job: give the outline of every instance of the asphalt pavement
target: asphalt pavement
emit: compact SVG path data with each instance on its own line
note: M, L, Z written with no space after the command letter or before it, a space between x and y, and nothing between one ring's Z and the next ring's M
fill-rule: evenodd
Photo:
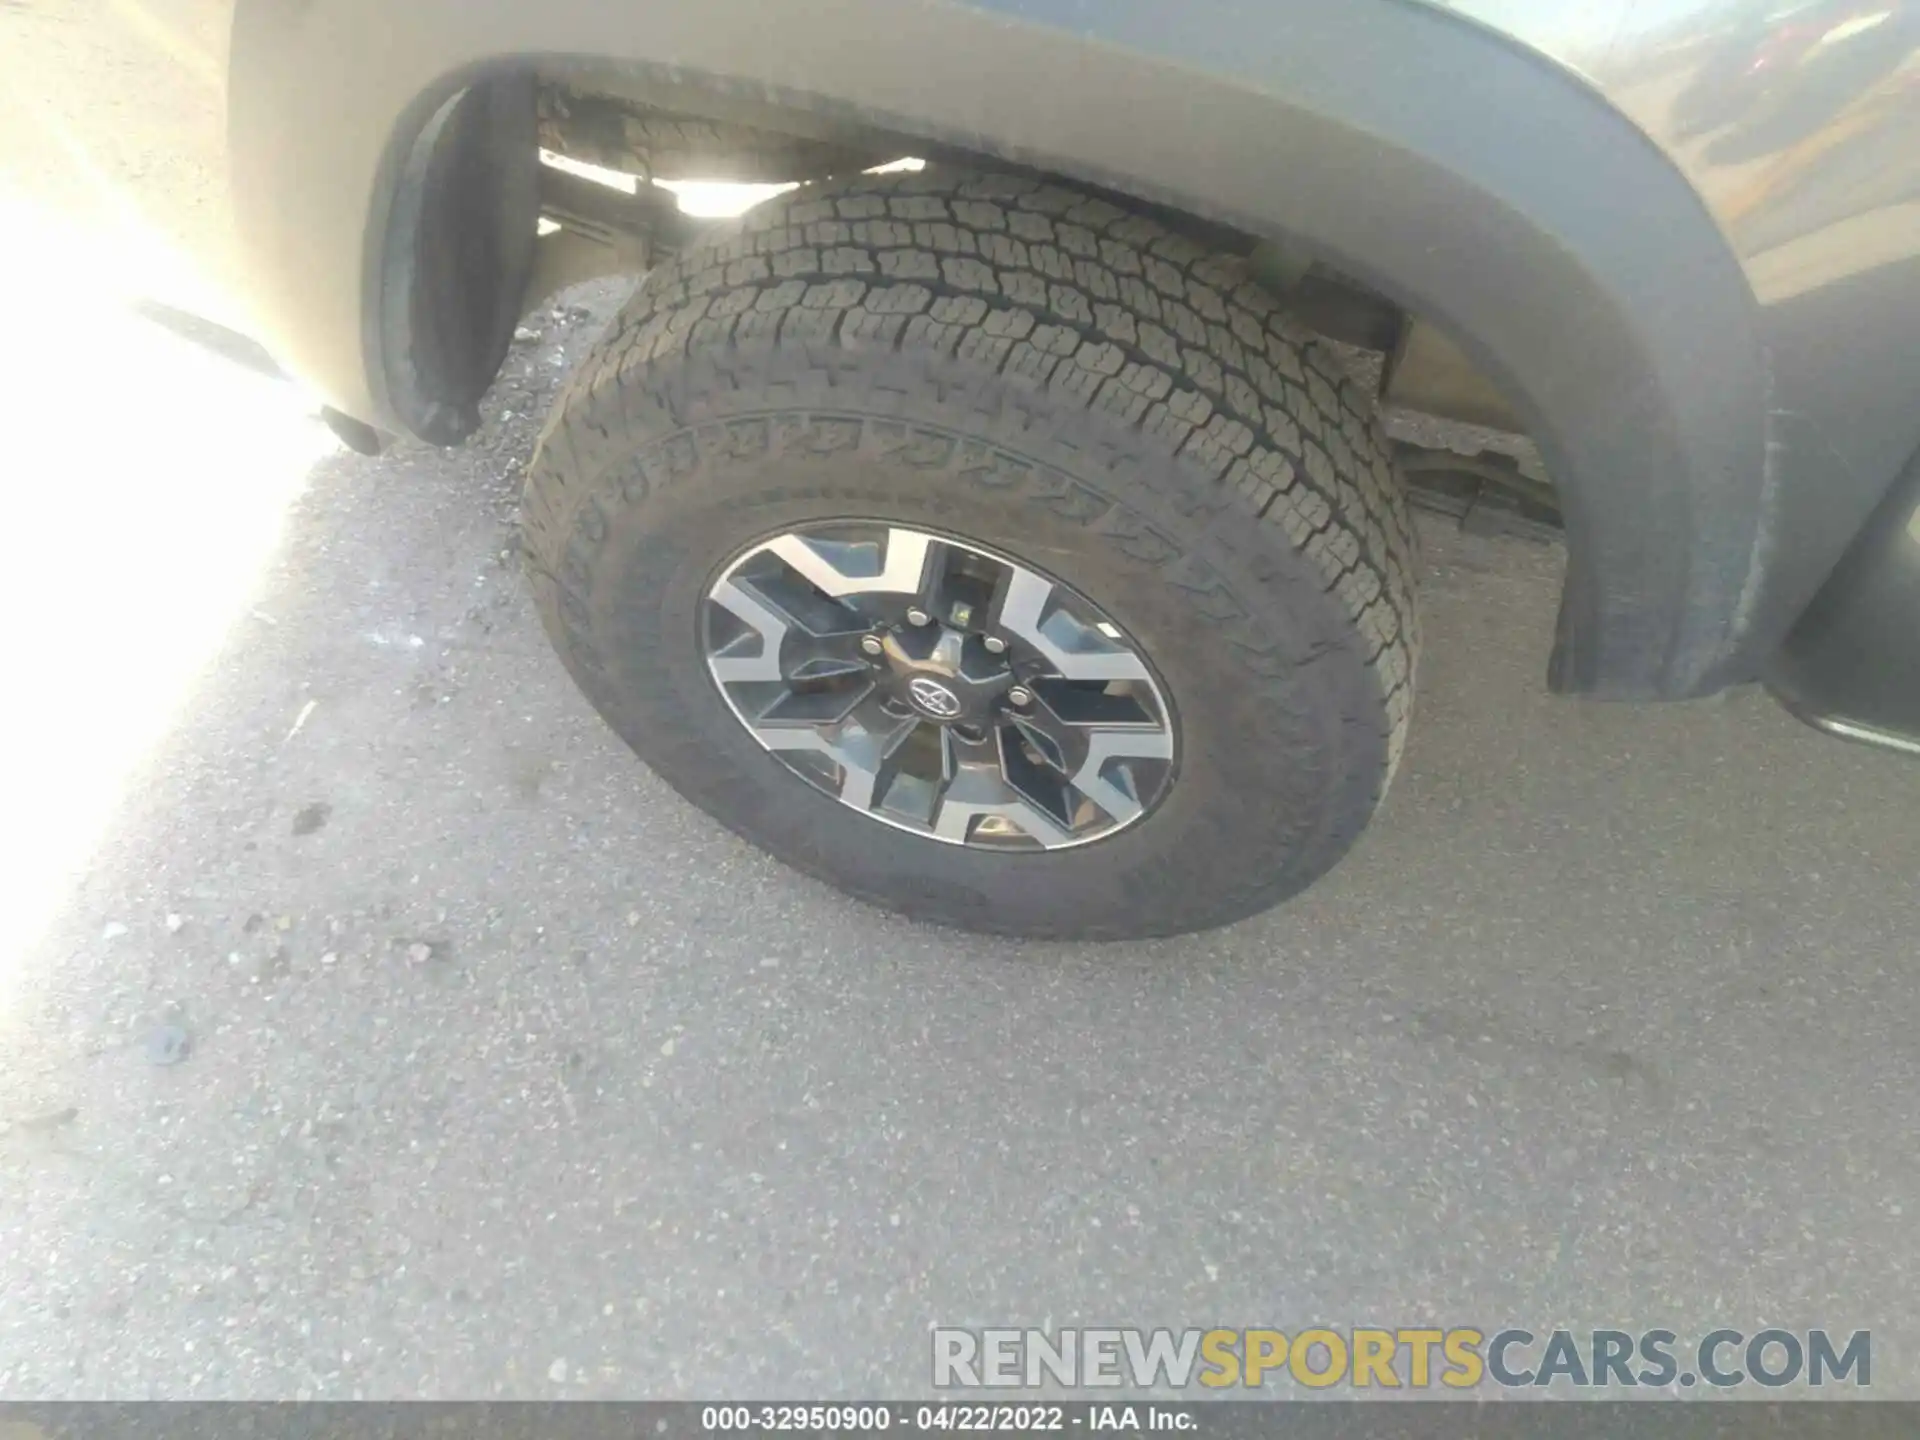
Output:
M21 415L4 604L8 659L0 831L9 882L0 935L0 1395L19 1397L828 1397L925 1392L933 1324L1622 1326L1873 1329L1875 1393L1915 1395L1920 998L1910 980L1920 928L1920 767L1815 737L1755 691L1684 707L1620 708L1549 698L1543 684L1561 557L1554 547L1425 528L1426 655L1412 745L1384 813L1350 860L1294 905L1215 934L1129 946L1020 945L923 928L867 909L779 866L700 816L630 758L574 691L540 633L509 555L519 473L545 400L604 312L604 295L533 324L473 446L364 459L334 448L295 395L138 322L30 296L5 379Z

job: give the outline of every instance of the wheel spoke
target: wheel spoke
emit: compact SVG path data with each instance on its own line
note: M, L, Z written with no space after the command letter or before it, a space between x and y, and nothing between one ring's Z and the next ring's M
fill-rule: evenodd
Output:
M799 726L825 727L835 725L846 719L873 694L874 685L864 674L848 683L810 685L803 688L778 687L774 698L760 708L752 723L755 727L788 728ZM754 698L754 690L771 690L776 687L742 687L741 699Z
M707 658L711 672L722 685L782 680L781 655L783 642L793 623L743 584L728 577L714 587L709 597L746 625L759 642L757 649L738 654L733 652L748 644L753 636L744 636Z
M859 728L843 740L840 759L843 775L840 797L843 802L862 810L871 810L884 798L888 784L898 771L898 758L904 745L923 723L915 717L897 721L891 728L871 730Z
M936 543L931 536L905 529L887 529L884 550L873 544L810 539L798 534L785 534L765 547L828 597L837 599L853 595L875 593L918 595L925 586L929 555Z
M840 768L838 799L858 809L870 811L885 794L885 782L893 776L895 756L922 722L916 718L878 717L870 729L864 716L852 716L830 732L812 725L751 724L749 728L765 747L776 752L812 752L825 756Z
M950 728L942 728L940 735L940 773L936 800L942 799L962 772L966 762L965 751L974 747L967 747L958 733Z
M1003 785L991 799L976 798L955 785L942 796L935 818L934 833L942 839L963 843L970 838L979 821L991 818L1008 821L1041 845L1052 847L1071 843L1072 833L1043 810Z
M710 597L748 628L748 632L709 656L709 665L722 685L784 681L794 683L815 682L866 673L871 669L859 650L859 642L871 626L863 618L817 596L782 593L782 587L764 578L753 580L728 578L715 587Z
M1079 620L1065 609L1052 606L1056 587L1038 574L1016 567L1011 571L998 605L997 628L1024 641L1039 653L1057 674L1069 680L1100 681L1149 680L1149 673L1143 661L1130 647Z
M1138 796L1114 783L1104 773L1111 761L1131 759L1170 761L1173 753L1171 736L1163 729L1149 730L1137 727L1098 729L1088 736L1086 757L1070 778L1069 785L1120 824L1138 816L1144 806Z
M1172 757L1172 737L1136 701L1056 684L1035 686L1033 704L1023 712L1009 714L1015 732L1066 787L1094 804L1118 824L1136 817L1143 807L1139 798L1106 774L1111 762L1119 760L1169 761ZM1010 757L1004 768L1009 784L1037 797L1036 790L1046 788L1044 780L1032 770L1023 757ZM1132 713L1142 716L1139 723L1112 723L1111 716Z
M789 639L788 649L791 662L785 677L794 682L818 682L870 675L872 667L860 650L859 642L868 631L864 627L839 633L822 635L800 630Z

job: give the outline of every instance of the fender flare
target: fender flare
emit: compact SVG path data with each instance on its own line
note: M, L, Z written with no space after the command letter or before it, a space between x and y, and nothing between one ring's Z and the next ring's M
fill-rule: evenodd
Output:
M481 74L547 60L584 57L852 119L1092 182L1305 247L1443 326L1514 401L1561 489L1570 555L1550 679L1556 689L1621 699L1695 696L1751 674L1773 639L1750 624L1770 520L1774 468L1767 357L1753 292L1698 195L1646 136L1576 75L1474 23L1408 0L1266 0L1256 12L1236 1L842 0L829 8L735 0L641 0L615 7L598 0L239 0L230 81L230 134L239 218L262 320L275 349L344 411L397 429L378 312L390 206L413 139L449 96Z

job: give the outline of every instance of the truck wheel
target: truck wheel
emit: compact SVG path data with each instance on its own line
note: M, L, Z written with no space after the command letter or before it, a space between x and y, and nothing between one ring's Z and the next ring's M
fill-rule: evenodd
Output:
M656 270L556 406L528 475L524 545L539 612L566 665L605 718L638 754L695 804L784 861L868 901L923 919L1011 935L1108 939L1179 933L1239 919L1303 889L1347 852L1384 793L1406 736L1417 646L1412 594L1413 542L1389 447L1367 399L1325 347L1293 330L1233 256L1211 252L1105 200L1023 177L928 172L843 180L773 200Z

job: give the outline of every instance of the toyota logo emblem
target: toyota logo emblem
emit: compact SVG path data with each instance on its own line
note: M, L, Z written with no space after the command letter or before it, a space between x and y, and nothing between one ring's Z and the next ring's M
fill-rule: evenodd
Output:
M948 687L934 680L924 677L916 677L909 681L907 689L912 701L927 714L939 719L951 719L961 714L962 706L960 700Z

